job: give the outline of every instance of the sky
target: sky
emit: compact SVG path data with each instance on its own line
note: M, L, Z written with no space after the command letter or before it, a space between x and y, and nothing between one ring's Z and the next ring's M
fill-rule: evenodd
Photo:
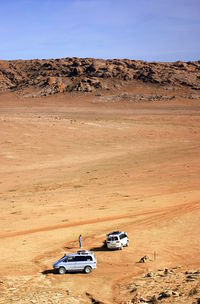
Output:
M79 57L110 58L127 58L139 60L155 61L200 60L200 0L5 0L0 0L0 59L21 59Z

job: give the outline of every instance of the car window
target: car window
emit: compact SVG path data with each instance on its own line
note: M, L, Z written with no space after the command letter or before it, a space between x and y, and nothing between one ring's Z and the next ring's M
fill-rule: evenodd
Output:
M74 260L74 257L68 257L67 260L67 262L74 262L75 258Z
M92 259L93 261L92 256L86 256L86 261L92 261Z
M75 259L75 261L86 261L86 257L84 256L76 256Z
M85 256L76 256L75 259L76 262L85 261Z
M124 234L122 234L118 237L120 237L120 239L122 239L126 237L126 235Z
M76 256L74 260L74 261L78 262L87 261L92 261L92 257L90 256Z
M115 241L119 240L118 236L114 236L107 238L107 241Z

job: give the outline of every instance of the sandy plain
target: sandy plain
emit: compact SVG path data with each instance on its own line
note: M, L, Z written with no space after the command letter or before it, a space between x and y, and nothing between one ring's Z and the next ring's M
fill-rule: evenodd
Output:
M127 102L107 103L98 102L97 98L93 95L62 96L32 99L23 99L13 94L0 96L0 244L1 258L0 275L2 279L9 277L18 278L25 276L33 277L45 271L49 280L53 282L54 288L68 288L73 294L84 298L87 294L105 303L122 303L124 299L120 291L133 277L149 270L180 265L196 268L200 267L199 247L200 243L200 107L199 101L187 101L179 99L164 103L131 103ZM82 274L71 274L63 276L51 274L52 263L66 252L72 252L78 249L78 236L81 232L83 236L84 249L93 249L98 259L98 269L87 276ZM122 251L105 251L100 249L106 233L116 229L127 231L130 238L130 246ZM153 260L156 251L156 260L144 265L137 263L142 256L147 255Z

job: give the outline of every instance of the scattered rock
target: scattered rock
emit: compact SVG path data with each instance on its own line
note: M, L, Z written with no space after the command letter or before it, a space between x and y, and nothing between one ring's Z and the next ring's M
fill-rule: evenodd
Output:
M133 287L135 288L132 288L130 292L133 293L137 291L137 287Z
M176 291L173 291L172 294L174 297L179 297L180 295L180 293Z
M189 292L189 295L190 297L196 295L198 292L197 287L192 288Z
M150 272L146 274L145 277L152 278L154 276L153 272Z
M124 94L120 94L108 96L102 96L104 95L99 96L98 101L99 102L119 102L124 101L137 103L140 102L163 102L171 100L175 98L175 96L171 96L155 95L145 95L141 94L133 95L135 94L122 93Z
M146 298L142 297L139 298L140 303L143 303L144 304L149 302Z
M145 262L150 261L150 258L146 255L140 259L139 262L140 263L147 263Z
M167 276L169 274L169 270L166 268L164 271L164 275Z
M196 280L196 277L192 275L187 275L186 280L186 282L192 282Z
M148 302L152 304L158 304L158 301L155 295L153 295L149 300Z
M23 276L17 277L10 279L5 277L4 284L0 286L0 291L1 295L0 300L1 303L10 303L29 304L27 303L36 304L50 304L56 303L54 304L65 303L84 303L85 296L83 294L83 300L79 295L70 293L70 297L64 288L52 288L52 280L43 275L36 275L34 276Z
M172 291L168 290L166 291L164 291L159 294L158 299L158 300L162 300L162 299L171 297L172 295Z
M183 267L174 267L170 269L169 268L159 269L153 273L149 271L146 275L142 275L143 280L141 280L141 277L136 278L133 282L129 284L129 290L132 288L138 288L133 290L137 293L135 293L133 298L132 303L150 303L155 304L160 303L160 301L167 303L191 303L193 304L198 303L197 301L199 295L200 277L200 273L198 270L194 271L188 271L184 272ZM195 277L196 279L188 284L185 284L185 280L188 275L190 279L191 278ZM130 296L130 290L127 295ZM158 291L163 290L162 293ZM154 294L150 294L151 291ZM200 299L199 303L200 304Z
M90 293L86 292L86 296L91 300L91 303L98 304L102 304L104 303L94 298Z
M140 303L140 295L137 293L132 300L131 303L138 304Z

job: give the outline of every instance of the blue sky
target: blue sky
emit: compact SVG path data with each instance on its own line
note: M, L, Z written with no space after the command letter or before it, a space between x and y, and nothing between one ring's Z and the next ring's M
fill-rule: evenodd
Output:
M113 58L124 58L139 59L153 61L200 60L200 0L5 0L0 0L0 59L20 59L43 58L78 57Z

